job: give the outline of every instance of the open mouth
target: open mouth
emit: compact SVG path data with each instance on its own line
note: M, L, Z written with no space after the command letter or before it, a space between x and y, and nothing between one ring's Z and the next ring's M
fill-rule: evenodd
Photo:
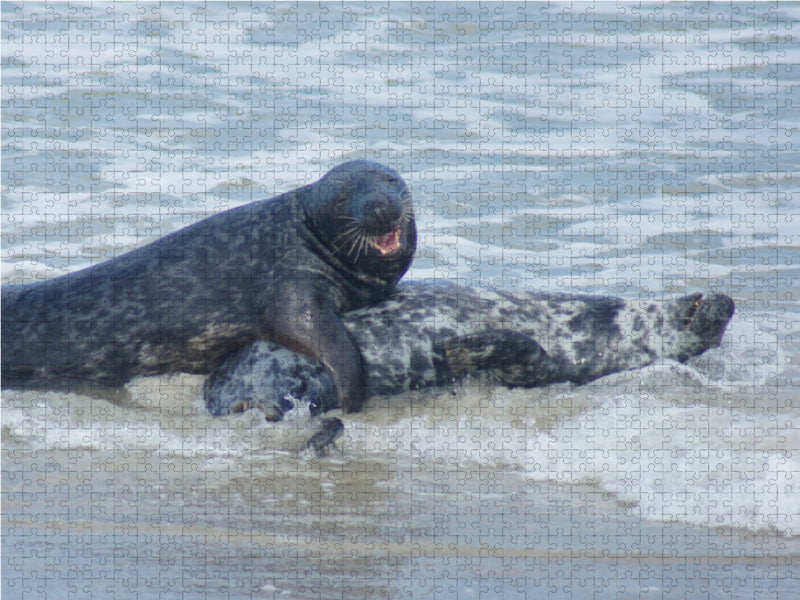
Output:
M376 238L370 241L370 245L381 253L381 255L388 255L397 251L403 246L399 239L403 230L402 225L396 228L392 231L382 236Z

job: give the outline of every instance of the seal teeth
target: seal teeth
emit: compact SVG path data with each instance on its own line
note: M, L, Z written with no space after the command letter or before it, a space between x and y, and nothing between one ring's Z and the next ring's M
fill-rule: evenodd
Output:
M402 226L397 226L393 231L370 241L370 245L379 251L383 256L397 251L401 247L400 238L402 230Z

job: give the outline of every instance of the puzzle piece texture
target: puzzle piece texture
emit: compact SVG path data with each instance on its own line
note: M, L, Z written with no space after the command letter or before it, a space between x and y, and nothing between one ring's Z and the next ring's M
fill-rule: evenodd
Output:
M180 371L136 378L120 389L2 389L2 595L5 599L210 598L800 599L800 218L799 5L795 3L327 3L71 2L2 3L2 280L5 311L15 289L98 265L214 215L314 183L337 165L362 158L395 168L411 192L419 240L414 262L401 283L456 286L454 306L417 311L395 302L362 344L385 353L366 356L372 384L386 383L391 359L410 364L401 389L373 390L362 413L328 412L322 437L304 388L292 399L232 398L212 415L204 402L205 375ZM719 296L732 297L736 313L706 352L666 353L664 330L685 337ZM509 297L604 297L560 317L556 328L525 328ZM135 281L171 299L189 297L179 283L198 275L186 268L156 282L146 268ZM616 300L640 307L665 306L688 297L672 321L641 308L612 320ZM167 338L188 325L177 313L152 325ZM555 377L567 357L594 377ZM142 323L150 312L133 302L126 314ZM397 239L383 231L372 238L387 252ZM224 314L229 303L197 305L197 311ZM225 270L209 268L205 282L225 280ZM277 406L273 423L258 409ZM427 364L430 378L409 380ZM210 329L194 342L220 339ZM73 340L91 345L91 331ZM591 371L607 358L614 368Z

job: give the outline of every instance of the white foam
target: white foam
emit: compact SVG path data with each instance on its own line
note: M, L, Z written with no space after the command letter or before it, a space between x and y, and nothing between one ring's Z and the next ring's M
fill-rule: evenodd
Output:
M635 504L642 517L662 521L678 521L711 527L726 526L756 530L768 528L790 535L798 534L797 522L800 517L800 459L779 442L791 429L785 430L768 417L723 407L673 405L653 397L628 395L617 397L573 420L567 420L552 431L532 438L526 452L526 475L534 479L553 479L561 481L594 483L623 501Z
M448 410L441 409L449 400L443 397L430 410L415 405L413 416L405 416L392 423L348 423L346 448L363 448L366 453L391 453L396 459L427 468L433 464L446 468L510 470L532 480L599 486L647 520L774 531L787 535L800 535L800 458L794 450L800 446L800 411L782 408L777 419L773 410L747 404L748 393L734 399L726 391L730 386L719 385L718 374L669 360L640 370L613 375L589 387L552 386L544 390L513 390L464 387Z

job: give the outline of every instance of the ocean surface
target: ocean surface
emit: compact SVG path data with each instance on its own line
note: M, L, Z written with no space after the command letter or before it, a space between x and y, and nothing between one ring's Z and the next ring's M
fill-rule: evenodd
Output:
M584 385L515 390L473 383L371 400L365 413L347 415L339 449L320 459L300 450L314 428L303 406L277 425L254 413L211 419L198 398L203 378L181 374L136 380L114 398L7 390L2 393L2 598L688 598L800 598L800 67L800 6L796 3L697 4L249 3L2 3L2 283L35 282L96 264L223 210L311 183L339 162L364 157L394 166L406 179L415 201L421 248L407 279L447 279L489 287L603 294L660 301L695 291L729 293L738 307L720 347L683 364L666 361Z

